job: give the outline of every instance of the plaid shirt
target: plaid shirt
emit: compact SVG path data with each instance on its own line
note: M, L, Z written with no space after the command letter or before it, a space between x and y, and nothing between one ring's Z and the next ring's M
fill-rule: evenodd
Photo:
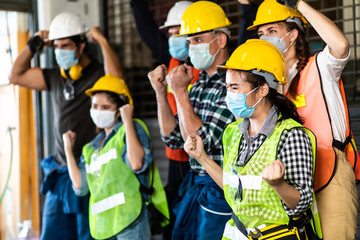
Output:
M216 163L222 167L223 163L223 156L221 140L222 140L222 134L227 124L228 124L236 120L233 115L228 109L225 100L226 93L225 76L226 70L218 69L216 73L210 78L205 70L200 74L200 78L192 87L189 93L191 103L195 112L203 122L202 126L197 130L197 134L202 137L205 151ZM179 123L174 130L167 136L162 136L162 139L169 148L174 149L182 148L184 144L180 131ZM194 158L190 157L189 160L191 168L200 174L205 173L205 170ZM179 118L176 116L177 122Z
M312 182L313 158L310 138L302 128L295 128L290 130L291 131L286 130L282 133L277 150L277 159L280 159L286 167L284 179L289 184L295 188L300 192L300 200L294 211L292 210L283 203L284 208L288 216L296 216L305 211L309 208L312 202L312 195L313 187ZM246 164L254 153L258 150L267 137L271 135L275 127L277 121L278 115L275 107L272 107L258 134L255 135L249 138L248 129L250 120L246 119L238 126L243 134L239 147L239 155L237 164L242 165Z

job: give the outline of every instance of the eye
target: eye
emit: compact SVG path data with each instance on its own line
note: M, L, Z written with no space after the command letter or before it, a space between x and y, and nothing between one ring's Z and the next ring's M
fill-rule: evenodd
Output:
M270 30L269 33L272 34L276 33L276 31L274 30Z

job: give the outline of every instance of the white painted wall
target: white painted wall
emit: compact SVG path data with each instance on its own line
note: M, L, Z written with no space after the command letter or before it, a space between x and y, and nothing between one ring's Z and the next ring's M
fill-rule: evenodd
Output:
M37 0L38 6L38 10L39 30L48 29L51 21L56 15L62 12L69 12L81 15L84 19L89 29L93 26L100 26L100 21L99 2L100 0L79 0L75 1L61 0Z

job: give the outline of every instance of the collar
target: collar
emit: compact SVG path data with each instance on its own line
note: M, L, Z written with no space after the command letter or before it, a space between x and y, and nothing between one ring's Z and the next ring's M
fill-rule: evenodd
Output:
M210 79L214 77L215 76L219 76L220 78L224 77L225 78L226 73L227 69L219 68L217 68L216 72L213 74L211 78L209 76L206 71L207 70L202 70L200 73L200 78L203 79ZM219 65L221 65L221 66L226 64L226 61Z
M100 148L100 144L103 139L106 138L103 145L104 147L106 143L109 139L110 139L118 132L119 128L123 125L122 121L118 121L112 129L107 138L104 130L97 134L95 138L90 142L90 147L96 149Z
M275 128L277 122L278 116L277 108L273 105L269 112L258 133L251 138L256 138L257 136L261 134L267 136L265 137L269 137L273 132ZM249 133L248 131L250 122L248 118L246 118L238 125L238 129L239 128L241 133L243 134L246 139L249 139Z

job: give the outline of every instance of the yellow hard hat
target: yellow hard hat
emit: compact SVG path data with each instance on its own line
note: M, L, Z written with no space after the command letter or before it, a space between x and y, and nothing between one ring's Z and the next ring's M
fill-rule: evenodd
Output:
M277 3L277 1L275 0L266 0L262 2L262 3L259 7L256 15L256 19L254 20L253 25L247 28L249 30L254 30L258 28L258 26L270 23L271 23L289 20L288 21L294 20L297 18L301 20L302 22L302 26L305 27L308 25L308 21L305 18L299 11L295 10L293 10L281 4Z
M224 27L229 26L231 23L220 6L213 2L207 1L197 1L189 6L185 11L182 17L181 22L180 34L177 36L194 34L203 32Z
M264 40L258 39L250 39L243 44L238 47L232 54L227 62L223 65L218 67L220 68L250 71L255 74L264 76L270 87L274 86L274 76L277 81L283 84L286 84L286 67L284 58L280 51L276 47L270 43ZM271 73L273 75L265 74L267 73Z
M128 97L130 106L131 105L133 105L133 101L128 88L127 84L121 79L115 76L108 74L106 74L106 75L97 80L93 87L85 91L85 92L88 96L92 97L94 92L101 91L107 91L115 93L120 95L124 95Z

